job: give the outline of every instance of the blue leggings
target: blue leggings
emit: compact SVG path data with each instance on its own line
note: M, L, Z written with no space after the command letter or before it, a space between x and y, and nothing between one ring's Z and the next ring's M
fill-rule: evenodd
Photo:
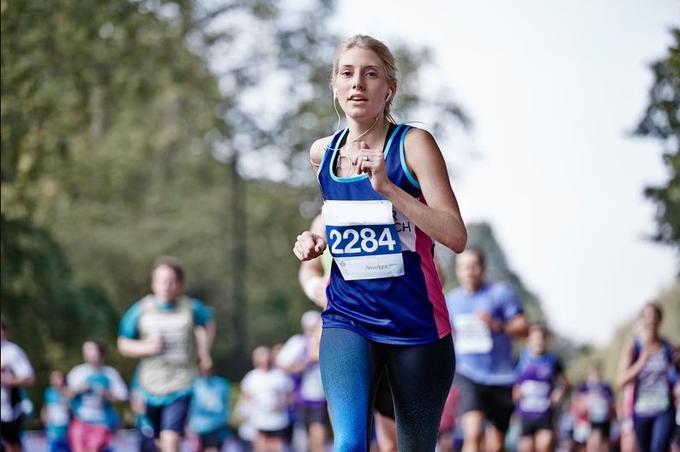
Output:
M674 414L674 410L671 409L648 418L635 416L633 422L635 432L638 446L641 452L648 452L665 451L670 450L671 441L675 424Z
M375 343L350 330L338 328L324 328L321 340L320 357L322 380L327 399L334 435L334 451L339 452L364 452L369 450L374 399L378 378L385 371L393 394L396 419L398 450L403 451L434 452L441 417L445 401L451 386L455 365L451 335L427 345L407 346Z

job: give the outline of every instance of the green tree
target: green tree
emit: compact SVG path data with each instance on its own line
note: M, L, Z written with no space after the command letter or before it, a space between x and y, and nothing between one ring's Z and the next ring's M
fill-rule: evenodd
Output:
M669 174L669 181L664 185L645 188L645 195L656 204L656 212L657 232L653 239L671 245L680 251L680 29L676 28L671 31L674 41L669 48L666 57L651 66L654 76L654 82L650 90L648 106L642 119L635 130L635 134L660 139L664 145L663 160Z

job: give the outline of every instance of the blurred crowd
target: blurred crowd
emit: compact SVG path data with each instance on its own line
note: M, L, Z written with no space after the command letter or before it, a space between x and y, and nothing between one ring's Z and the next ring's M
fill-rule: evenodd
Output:
M202 451L331 451L334 438L319 367L319 347L323 321L319 309L310 309L301 316L301 331L281 344L257 346L252 352L252 368L238 385L214 374L210 353L215 331L211 310L197 300L182 296L183 269L175 260L163 258L153 267L152 293L134 304L121 320L117 352L139 360L138 370L128 383L117 370L106 364L107 350L103 342L93 339L82 343L82 363L69 370L52 370L42 401L30 401L25 390L34 383L34 373L28 357L19 346L9 340L9 326L2 322L2 451L22 450L23 424L28 416L38 416L46 434L48 451L114 451L116 431L121 427L120 409L127 404L134 415L139 451L170 451L188 447ZM440 421L438 451L516 450L527 451L680 451L680 384L677 377L679 349L658 334L664 314L655 302L643 306L634 335L622 349L616 381L606 381L600 364L594 362L584 381L570 382L561 359L551 350L550 332L544 325L528 323L510 286L486 281L483 253L472 248L458 257L456 270L461 286L447 294L447 304L455 332L456 375ZM382 378L375 388L375 415L372 451L395 451L397 447L388 378ZM300 279L310 300L323 307L323 264L317 270L301 267Z

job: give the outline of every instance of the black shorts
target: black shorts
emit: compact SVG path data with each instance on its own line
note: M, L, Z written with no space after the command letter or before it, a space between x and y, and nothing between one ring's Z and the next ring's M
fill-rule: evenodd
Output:
M547 430L552 431L555 429L554 422L554 414L550 411L536 418L520 418L520 436L532 436L541 430Z
M3 441L13 445L21 443L21 433L23 430L23 416L21 416L14 421L6 422L0 422L0 437Z
M287 442L291 440L292 436L292 425L282 429L276 430L258 430L258 432L268 438L280 438Z
M221 450L224 442L227 435L226 428L222 428L211 432L199 434L200 451L209 448L216 448L217 450Z
M153 405L147 404L146 410L146 414L152 424L154 431L154 437L159 439L161 431L173 431L183 436L191 401L191 395L184 395L164 405Z
M304 424L305 428L309 429L312 424L321 424L325 426L330 426L330 424L327 407L325 403L321 403L312 405L306 405L303 403L297 408L297 413L299 421Z
M376 411L381 415L389 418L393 420L395 419L394 405L391 391L386 373L384 371L380 377L379 377L376 390L374 407Z
M482 385L471 380L456 372L453 384L458 388L460 396L458 413L461 415L471 411L481 411L489 422L498 430L504 432L508 431L511 416L514 410L511 386L504 386Z
M596 430L600 431L603 438L609 438L610 435L611 425L610 421L604 421L602 422L591 422L590 425L591 432Z

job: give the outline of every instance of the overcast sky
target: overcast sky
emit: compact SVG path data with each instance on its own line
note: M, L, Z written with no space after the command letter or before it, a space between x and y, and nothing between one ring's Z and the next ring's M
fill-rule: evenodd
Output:
M641 195L645 185L664 182L668 177L661 161L661 144L653 140L632 138L629 134L644 110L652 77L649 64L665 55L671 41L670 26L680 26L680 10L676 1L598 0L543 1L518 0L417 2L402 0L340 0L333 28L343 36L367 33L390 44L402 42L432 47L441 79L452 91L475 123L468 142L482 157L471 160L469 153L450 142L440 143L448 161L460 168L460 179L454 173L454 186L466 221L490 221L513 269L542 300L552 326L576 339L600 344L606 342L620 323L633 317L642 304L672 284L675 266L672 250L646 241L645 237L654 232L653 205Z

